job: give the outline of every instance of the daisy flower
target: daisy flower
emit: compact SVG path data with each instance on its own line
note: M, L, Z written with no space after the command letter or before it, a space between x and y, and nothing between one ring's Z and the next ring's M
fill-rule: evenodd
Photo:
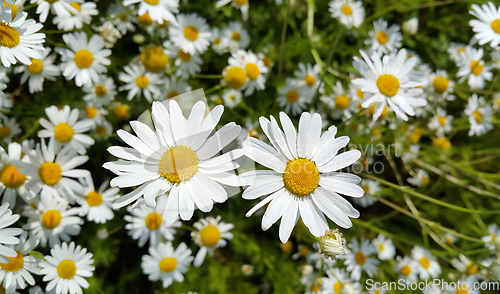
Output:
M249 118L248 117L245 123L245 129L248 133L248 136L253 137L257 139L259 139L260 135L258 131L257 130L259 126L259 125L258 121L253 121Z
M450 263L454 267L462 273L468 276L477 274L479 269L477 265L475 265L473 261L469 260L465 255L461 254L460 254L458 260L457 258L453 258Z
M351 282L348 275L344 269L338 268L331 268L326 271L327 277L322 277L323 285L321 291L322 294L338 294L342 293L343 286Z
M129 101L138 96L140 97L141 93L142 93L148 102L152 102L153 98L155 100L159 99L161 92L158 86L163 83L161 77L157 74L151 72L145 71L144 67L135 65L126 65L123 70L126 71L119 74L119 79L126 84L121 86L117 89L120 91L128 91L127 98Z
M364 52L360 50L363 60L355 55L353 65L360 72L363 78L358 78L352 81L353 84L360 85L363 92L373 94L364 100L362 107L367 108L376 102L372 121L376 121L381 115L387 103L400 119L409 120L407 115L414 116L415 114L413 107L424 106L428 103L425 99L418 96L423 92L422 89L416 87L425 85L425 81L413 74L412 70L417 60L413 57L407 58L407 51L403 49L394 54L381 58L376 52L370 57Z
M246 49L250 42L250 37L247 31L240 22L236 21L229 21L228 26L222 29L222 43L228 48L231 53L241 49Z
M55 55L49 55L52 49L46 48L41 52L41 59L31 58L31 64L29 65L16 67L14 70L15 73L23 73L19 81L23 84L28 80L29 91L30 93L41 92L43 89L43 84L46 79L51 81L55 81L60 74L59 66L55 65L54 64L56 57Z
M163 24L164 20L165 20L175 24L176 20L174 14L179 12L178 8L179 4L179 0L124 0L122 5L126 6L133 5L137 3L140 3L137 13L141 16L147 13L151 19L159 23L159 24Z
M9 261L5 263L0 263L0 282L7 293L11 293L17 289L25 289L28 283L31 287L35 285L35 281L31 273L40 274L40 270L38 266L39 260L33 256L28 256L31 252L38 244L38 240L31 238L27 238L28 235L25 231L20 237L20 241L17 245L11 246L18 256L13 257L9 257Z
M70 203L74 203L76 197L75 192L82 192L82 186L77 182L71 178L78 178L90 176L88 170L76 169L74 168L86 162L89 158L86 156L77 156L75 151L69 148L62 149L56 156L54 149L53 144L46 145L43 139L40 146L38 143L35 150L23 150L29 158L29 162L19 161L13 161L12 164L17 167L19 172L29 177L26 186L35 196L40 192L53 195L57 198L62 198Z
M17 143L9 143L7 151L0 146L0 164L1 168L0 173L0 195L2 195L2 204L9 203L10 209L15 207L17 195L28 196L27 198L31 198L35 195L28 194L28 191L25 185L27 177L20 173L15 166L11 165L15 161L22 160L26 160L29 158L22 155L21 145Z
M245 96L248 96L253 94L255 90L261 91L265 89L266 75L268 73L268 69L262 60L258 58L259 57L250 51L244 53L244 58L240 66L245 70L248 79L243 88Z
M113 128L112 124L108 121L104 119L101 119L95 122L95 124L94 133L100 136L105 137L110 136L113 132L114 129Z
M53 144L55 152L66 146L76 151L80 154L85 154L87 148L88 148L95 143L94 139L82 133L86 132L92 128L94 123L88 119L78 121L79 111L77 108L71 110L69 106L65 105L60 111L55 105L45 108L45 112L50 121L43 118L38 119L40 123L45 129L38 132L38 137L50 139L49 145Z
M419 20L417 17L414 17L402 23L402 28L403 32L408 33L406 34L414 35L418 32Z
M57 1L49 0L31 0L30 3L32 4L36 3L37 7L36 14L40 14L39 15L40 22L44 23L46 21L49 11L57 16L68 16L72 13L77 13L76 9L70 5L70 0L61 0Z
M441 268L439 264L435 259L430 252L416 245L411 251L413 260L414 260L419 264L417 265L420 278L424 280L430 278L437 278L441 272Z
M249 0L217 0L216 5L217 8L219 8L226 5L230 3L232 3L232 4L234 8L239 8L241 12L243 20L248 20L249 4Z
M294 74L297 80L300 81L301 89L300 87L300 91L304 92L302 94L310 99L316 92L318 88L320 83L319 76L320 72L320 68L318 64L313 65L309 64L299 63L299 70L294 70Z
M42 193L40 199L35 208L27 206L23 212L24 216L28 217L28 223L23 226L24 229L30 231L30 237L40 241L42 247L46 247L48 242L51 248L55 245L61 244L61 240L66 242L70 242L70 236L76 236L80 234L80 227L83 223L83 220L77 216L80 211L76 208L70 208L68 202L63 199L57 199L53 196L48 194Z
M249 264L243 264L241 268L242 272L245 276L251 276L254 272L254 266L253 266Z
M473 4L469 13L478 18L478 20L474 19L469 21L469 25L473 28L471 29L476 33L474 37L478 40L478 45L483 45L490 42L491 47L497 47L500 43L500 9L496 7L492 2L488 2L488 4L484 4L480 6L476 4Z
M355 204L359 205L364 208L368 207L372 205L377 201L375 197L372 196L376 194L381 190L379 183L379 182L372 180L368 180L364 179L366 180L362 180L360 184L362 189L364 190L364 194L362 197L353 199Z
M164 81L164 85L166 93L166 99L174 98L175 97L188 92L192 90L185 80L176 78L175 76L170 76L169 78L167 77Z
M112 20L113 25L117 28L123 37L127 32L133 32L137 29L134 25L137 21L136 17L130 14L130 12L119 3L114 2L108 7L107 14Z
M135 208L129 208L128 210L131 215L127 215L123 218L128 222L125 227L128 231L128 233L134 240L138 240L138 246L143 247L149 239L150 246L156 246L163 241L163 238L168 241L173 241L175 232L181 225L180 221L175 221L172 225L167 226L163 217L162 216L162 210L164 207L168 197L162 194L158 199L158 206L154 209L149 207L146 205L142 205Z
M212 28L211 41L213 50L218 54L220 55L228 51L228 46L227 41L229 41L225 38L222 38L221 30L218 28Z
M457 73L457 77L462 77L459 81L461 83L467 79L468 79L468 85L473 89L483 89L485 85L485 81L491 81L493 75L492 75L491 71L492 67L489 65L485 65L485 62L482 60L484 51L482 48L478 49L470 46L466 46L464 54L460 63L460 67Z
M100 75L98 81L94 83L90 86L83 87L82 89L87 95L83 96L83 100L97 107L103 106L107 106L113 100L117 93L116 91L116 87L112 78L105 75Z
M193 264L196 268L202 265L208 251L209 256L213 256L215 249L227 246L227 240L232 240L233 234L229 231L234 228L234 224L226 223L221 221L221 215L214 218L209 216L204 219L201 219L192 225L198 230L191 232L191 236L194 241L200 248L194 260Z
M335 119L340 119L343 117L347 119L351 117L353 108L354 105L351 100L348 93L346 93L342 84L340 81L337 81L334 87L332 87L333 91L332 95L325 96L321 96L320 100L328 106L332 110L329 114Z
M351 274L351 279L358 282L364 270L371 278L376 271L379 263L379 260L369 257L372 254L376 253L376 250L369 240L361 240L361 243L358 243L358 239L354 238L351 243L347 246L345 255L339 256L339 258L345 259L344 263L347 267L347 271Z
M82 288L87 289L89 285L89 282L83 278L91 277L95 268L92 266L93 262L93 254L87 251L87 249L76 246L74 242L68 244L63 242L62 246L56 245L50 251L51 255L45 257L45 261L39 263L42 268L41 272L44 276L42 281L49 282L46 287L46 292L55 289L56 294L82 294Z
M201 54L207 49L210 44L211 32L206 20L194 13L189 14L177 14L177 22L172 24L169 29L170 38L175 45L177 47L186 53L193 54L197 52Z
M228 123L210 137L210 134L218 123L223 112L223 106L216 106L205 117L206 105L201 100L194 105L188 118L184 117L178 104L175 100L169 99L169 110L161 102L154 102L152 108L152 120L155 127L155 132L148 126L138 121L134 121L130 123L136 133L137 137L123 130L117 130L118 136L132 148L127 148L115 146L107 149L111 154L125 160L105 163L104 167L119 175L111 181L111 186L124 188L140 185L137 189L123 196L114 203L114 208L119 208L127 205L143 197L149 207L156 207L155 198L159 195L168 192L167 209L163 207L163 216L167 225L172 225L179 216L183 220L190 220L196 207L205 212L211 211L214 202L220 203L226 201L228 197L227 193L218 183L233 186L240 186L241 182L237 176L231 172L240 165L233 161L244 154L240 148L221 155L218 153L239 135L241 128L234 123Z
M454 287L449 286L447 289L445 286L446 293L457 294L463 294L461 293L470 294L476 294L480 293L479 289L481 289L483 284L479 282L478 281L476 277L472 275L469 276L463 276L459 279L457 283L457 287L452 288Z
M448 47L447 51L450 56L450 59L454 61L457 65L458 64L463 60L465 52L466 45L461 43L457 43L451 42Z
M429 175L425 170L421 169L419 169L416 175L412 177L407 179L408 183L417 187L423 187L428 185L430 181L430 179Z
M467 108L463 111L469 118L469 122L471 125L469 132L469 136L475 135L480 136L488 132L493 128L492 121L492 110L491 106L486 103L483 97L478 98L477 94L473 94L468 100Z
M271 115L271 121L261 116L260 123L262 129L273 145L272 147L253 137L248 137L243 146L246 156L271 170L260 170L250 171L240 175L249 186L242 194L243 199L252 200L265 195L265 198L245 214L247 218L260 208L269 203L262 220L262 228L266 230L282 216L279 235L282 244L288 240L300 215L305 225L315 237L320 237L329 228L324 214L342 228L349 228L353 225L348 217L359 218L359 212L345 199L340 194L352 197L361 197L365 191L357 185L361 179L353 174L338 172L342 169L352 164L361 157L361 152L353 150L337 155L338 151L346 146L349 141L347 136L335 138L337 128L333 125L321 136L322 120L319 114L312 115L305 112L301 115L297 132L290 119L285 113L281 112L280 118L284 133L280 128L275 118Z
M4 245L14 245L20 243L18 238L14 237L23 233L23 229L17 228L8 228L13 224L18 220L19 220L20 216L16 214L13 214L9 207L9 203L5 203L0 206L0 263L6 263L10 262L10 258L16 257L18 252Z
M229 108L234 108L240 103L242 99L242 95L241 92L233 89L226 89L222 95L222 98L224 102L224 105Z
M374 244L376 250L378 253L378 258L381 260L389 260L393 259L396 254L395 250L395 246L393 244L392 240L389 238L385 238L385 236L381 234L379 234L373 241L373 246Z
M279 90L279 94L277 100L280 107L285 109L285 112L289 113L294 116L296 116L304 111L309 100L308 97L302 95L301 86L299 81L287 77L286 85L283 89Z
M21 134L22 131L19 124L16 122L16 118L14 117L9 118L5 115L0 113L0 137L5 143L9 143L12 142L12 138L20 134Z
M442 136L451 131L452 127L451 123L453 119L453 115L447 115L447 111L439 107L436 110L436 116L432 117L428 124L428 128L431 130L435 130L437 136Z
M458 238L452 234L450 233L443 233L443 236L442 241L443 241L450 244L454 244L457 240Z
M62 37L69 49L58 47L54 50L62 56L61 70L64 77L68 80L75 79L75 84L80 87L84 85L88 86L99 81L99 74L104 73L108 70L105 66L111 65L111 61L107 57L112 54L110 49L103 49L104 45L103 39L98 35L93 35L88 41L85 32L77 32L70 34L64 34Z
M74 13L70 12L70 15L58 15L53 18L53 22L59 30L66 30L81 29L84 23L86 24L90 24L93 16L98 15L99 12L96 8L96 3L92 2L85 2L81 3L75 2L71 2L70 5L78 12Z
M181 243L175 250L170 241L166 243L160 243L156 246L149 247L149 255L143 255L141 264L144 274L148 275L148 279L151 281L162 281L163 288L166 288L171 285L174 280L177 282L183 282L184 280L183 274L186 273L189 266L193 259L192 253L185 243Z
M454 90L454 86L455 82L449 78L447 72L444 70L437 70L436 72L428 76L429 83L428 91L429 89L430 94L435 95L441 97L446 97L451 96Z
M419 267L418 262L414 260L410 257L405 255L402 259L401 256L397 256L396 259L396 263L394 266L394 271L399 274L399 279L400 279L411 282L417 282L418 278L419 271Z
M86 119L90 120L94 123L93 124L91 129L95 129L95 124L100 121L104 119L104 116L108 114L108 110L101 108L94 107L91 103L90 105L86 107L84 111L82 111L80 117Z
M400 25L394 24L388 28L388 22L381 18L373 22L374 30L370 31L369 34L370 38L363 42L367 45L371 45L371 49L372 49L378 54L387 54L398 50L402 45L402 36L400 30Z
M186 79L193 76L197 73L201 72L201 65L203 64L203 60L197 52L193 53L194 54L187 53L181 49L178 49L171 41L165 41L164 45L166 49L167 47L168 57L174 60L174 65L178 67L175 75Z
M3 66L8 67L12 64L16 64L19 61L24 64L28 65L31 64L31 58L35 58L40 59L42 56L40 52L44 50L43 45L45 37L45 34L41 33L37 33L44 25L37 23L32 19L26 20L28 14L25 12L20 12L14 18L11 10L8 6L7 9L1 9L0 14L0 32L3 37L0 41L0 56Z
M96 188L95 190L93 181L91 177L85 179L84 193L80 195L82 198L77 198L77 202L81 205L80 212L80 216L87 216L87 220L97 223L104 223L109 220L113 219L114 215L113 211L111 210L112 202L119 198L119 188L108 188L109 181L104 181L97 191Z
M334 0L329 3L329 11L332 17L338 19L341 24L350 29L350 28L354 27L358 28L363 23L365 16L365 10L362 1L346 0Z
M500 228L498 228L496 224L490 224L488 227L488 235L481 237L482 241L486 242L490 242L489 243L485 243L485 247L489 248L491 250L495 250L496 246L500 244Z

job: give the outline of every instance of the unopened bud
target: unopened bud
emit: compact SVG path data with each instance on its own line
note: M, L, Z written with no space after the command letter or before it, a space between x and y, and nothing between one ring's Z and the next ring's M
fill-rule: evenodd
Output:
M319 244L320 245L319 252L321 254L326 258L330 258L335 261L338 255L345 255L345 244L346 242L344 238L342 238L342 233L339 233L338 229L333 230L327 230L324 236L321 237Z

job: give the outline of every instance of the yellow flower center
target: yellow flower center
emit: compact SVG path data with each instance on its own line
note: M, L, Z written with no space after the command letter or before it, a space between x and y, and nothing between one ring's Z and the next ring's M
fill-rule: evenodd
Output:
M253 129L249 131L248 135L251 137L258 138L258 134L257 130Z
M500 98L496 98L495 101L496 105L500 108Z
M343 5L341 8L341 12L346 15L351 15L352 13L352 9L349 5L345 4L347 5Z
M119 19L123 22L129 21L128 20L128 16L125 14L121 14L119 17Z
M194 41L198 38L199 32L197 28L193 26L188 26L184 28L184 34L185 38L189 40L190 41Z
M310 288L311 292L316 293L322 289L317 285L314 283L313 282L310 286Z
M304 79L305 83L310 87L314 86L315 82L316 82L316 78L315 77L311 75L307 75Z
M428 258L427 257L424 257L420 258L419 262L421 266L425 269L428 269L430 266L430 262Z
M309 250L307 247L303 246L300 248L300 253L302 256L306 256L308 254Z
M425 186L429 184L430 180L431 179L427 176L425 176L422 178L421 185L421 186Z
M471 72L475 75L477 76L480 75L483 69L483 66L478 62L480 61L472 61L470 64Z
M317 187L319 182L319 171L315 163L307 159L302 158L298 158L288 162L283 175L284 186L292 193L298 196L304 196L309 194L314 191Z
M474 118L478 124L480 124L483 118L483 117L482 113L477 110L473 113Z
M450 145L450 143L448 139L444 137L439 137L435 139L434 140L434 145L439 148L443 150L445 150L449 149Z
M121 104L117 106L116 106L114 110L115 115L119 118L126 118L129 114L129 106L125 104Z
M191 54L187 53L186 54L183 50L179 50L178 53L179 58L184 62L190 62L192 57Z
M242 5L246 4L248 1L249 0L231 0L241 6Z
M447 78L443 77L440 76L440 77L435 78L433 82L433 86L436 93L441 94L442 94L447 90L449 85L449 81Z
M498 34L500 34L500 19L496 19L491 22L491 27L494 32Z
M376 136L380 135L381 131L382 130L378 127L374 127L372 130L372 134L375 136Z
M157 73L162 72L165 68L168 62L168 57L163 51L161 47L150 46L141 52L141 60L146 70L152 72Z
M159 2L159 0L144 0L144 2L146 2L148 4L153 5L157 5Z
M340 95L335 98L335 104L336 108L341 109L341 110L345 109L349 106L350 102L348 98L344 95Z
M71 2L73 3L69 3L70 5L71 6L76 10L79 12L81 11L81 6L80 4L76 2ZM70 14L74 16L74 14L70 12Z
M442 116L438 116L437 119L440 124L443 125L446 123L446 117Z
M39 59L32 58L31 60L31 64L27 66L28 71L32 74L34 75L39 74L43 71L44 65L43 67L43 62Z
M231 38L235 41L240 42L241 40L241 35L237 32L233 32L232 36Z
M205 227L200 231L200 236L202 244L207 247L212 247L216 245L221 238L219 229L215 226L213 225L209 225Z
M61 213L57 210L46 210L42 215L41 222L43 226L47 229L51 230L55 228L60 224L62 217Z
M292 90L287 93L286 98L288 102L293 103L297 101L298 99L298 92L296 90Z
M167 258L162 259L159 264L160 270L165 273L168 273L174 271L177 266L177 261L175 258L171 257L165 257Z
M158 27L163 28L169 27L168 26L169 22L165 20L164 19L162 24L157 23Z
M59 123L54 129L54 135L56 139L60 142L65 143L69 142L72 138L74 134L74 131L72 127L66 123Z
M359 87L356 91L357 96L361 99L364 98L364 93Z
M227 71L225 77L226 85L230 88L235 89L239 89L246 83L247 75L244 70L239 67L233 67L228 70Z
M57 266L57 270L58 276L62 279L67 279L69 280L74 278L77 269L75 263L71 260L64 260Z
M473 275L477 273L478 271L478 267L475 265L468 265L467 267L466 274L469 275Z
M376 84L381 93L386 96L391 97L397 94L399 89L400 84L398 79L392 75L390 74L383 74L378 77Z
M169 99L177 96L180 95L177 91L173 90L175 91L170 91L167 95L167 99Z
M263 57L262 60L263 61L265 66L269 68L272 64L272 59L271 59L268 57Z
M155 212L152 212L148 214L145 219L145 224L148 229L153 230L157 230L160 226L162 223L162 218L160 214Z
M96 128L96 132L98 135L102 135L106 134L106 128L103 126L97 126Z
M149 84L149 79L145 76L138 76L136 79L136 84L139 88L143 89L146 88Z
M223 99L219 97L219 98L216 99L215 102L217 105L222 105L223 103Z
M6 126L2 126L1 128L0 126L0 137L4 138L9 136L11 134L11 130L10 128Z
M94 118L97 114L97 108L93 107L87 107L85 111L85 114L87 118Z
M104 97L106 95L107 91L106 87L102 85L99 85L95 87L94 91L97 97Z
M40 167L38 173L41 180L44 184L50 185L54 185L58 183L62 176L61 169L61 168L57 163L51 162L44 162Z
M90 51L83 49L81 50L80 50L75 53L74 60L76 64L79 68L88 68L91 66L94 59L92 54Z
M260 74L260 71L257 65L253 63L249 63L245 65L245 70L247 75L250 80L256 80Z
M342 286L341 282L337 281L333 286L333 291L334 289L335 294L341 294L341 290Z
M401 269L401 273L402 275L407 276L411 274L411 268L407 265L403 266Z
M377 39L379 43L384 44L388 41L388 35L384 32L380 32L376 34L376 39Z
M463 284L462 284L457 288L456 293L457 294L467 294L468 292L468 288Z
M89 206L99 206L103 201L102 195L100 194L96 191L92 191L88 193L85 198Z
M417 144L419 142L421 135L421 130L419 128L415 128L413 132L408 136L408 140L409 140L411 144Z
M221 39L217 38L215 39L214 40L214 44L219 45L220 44L220 40Z
M148 25L152 24L153 22L153 21L150 16L148 12L144 13L143 15L139 16L139 19L138 19L140 23L147 26Z
M379 244L378 247L379 251L383 251L384 249L384 245L383 244Z
M463 48L458 48L457 51L459 53L464 53L465 51L465 49Z
M24 262L24 257L21 253L17 252L17 256L15 257L8 257L9 261L8 263L0 263L0 268L6 272L16 272L23 268Z
M293 248L293 244L290 240L285 243L280 243L280 246L283 252L288 253L290 253L291 252Z
M194 151L189 147L181 145L177 145L168 149L162 156L159 162L158 171L162 177L172 183L179 183L182 181L187 181L193 177L198 170L199 159L195 151Z
M16 47L19 43L20 41L20 37L19 33L16 29L5 23L0 23L0 46L11 48L12 48Z
M14 189L19 187L24 184L25 180L26 180L26 176L20 173L16 167L10 164L8 164L3 167L0 172L0 181L8 188L10 188Z
M9 4L7 1L3 1L4 5L5 8L10 7L12 12L12 20L16 17L18 13L18 9L17 5L13 4Z
M359 250L356 254L355 252L355 260L357 264L361 265L361 266L365 264L366 260L366 256L360 251Z

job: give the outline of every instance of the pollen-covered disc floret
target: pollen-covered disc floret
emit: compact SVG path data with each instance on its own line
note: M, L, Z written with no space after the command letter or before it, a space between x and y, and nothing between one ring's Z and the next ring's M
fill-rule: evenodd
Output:
M283 177L284 186L292 193L298 196L303 196L307 195L311 193L318 187L319 179L319 171L315 163L308 159L302 158L298 158L289 162L286 167L284 172Z
M161 176L167 180L172 183L179 183L182 181L187 181L193 177L198 170L199 159L196 153L190 147L179 145L170 148L164 152L161 158L158 166L158 170Z

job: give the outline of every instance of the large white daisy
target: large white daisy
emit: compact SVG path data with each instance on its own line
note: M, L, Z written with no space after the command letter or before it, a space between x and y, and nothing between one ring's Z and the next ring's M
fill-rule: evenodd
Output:
M479 45L483 45L490 42L491 47L497 47L500 43L500 8L495 7L495 6L492 2L488 2L488 4L484 4L480 6L476 4L472 4L471 8L473 9L468 12L478 18L479 20L474 19L469 21L469 25L472 26L472 30L476 33L474 38L477 38Z

